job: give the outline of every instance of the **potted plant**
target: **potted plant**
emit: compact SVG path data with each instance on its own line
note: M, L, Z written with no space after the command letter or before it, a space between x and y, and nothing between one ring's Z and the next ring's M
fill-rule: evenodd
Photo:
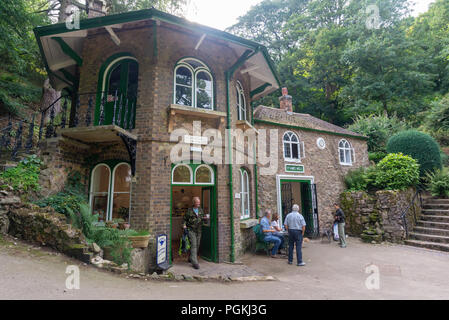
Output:
M120 218L120 221L118 226L120 230L126 230L130 228L130 226L128 222L129 214L129 208L124 207L120 207L118 211L118 214Z
M106 221L105 225L106 225L107 228L112 228L116 229L118 227L118 223L115 221Z
M145 248L147 247L149 242L150 234L149 232L145 230L141 230L137 231L131 230L128 234L128 239L131 241L133 248Z

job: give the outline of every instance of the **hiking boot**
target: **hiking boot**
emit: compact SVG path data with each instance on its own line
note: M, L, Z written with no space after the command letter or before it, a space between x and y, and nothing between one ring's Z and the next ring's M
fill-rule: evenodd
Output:
M193 268L198 269L200 269L199 264L193 264Z
M288 264L291 265L293 263L290 261L288 261Z
M297 263L297 266L303 266L307 265L303 262L299 263Z
M277 255L271 255L271 258L274 258L279 259L281 257Z

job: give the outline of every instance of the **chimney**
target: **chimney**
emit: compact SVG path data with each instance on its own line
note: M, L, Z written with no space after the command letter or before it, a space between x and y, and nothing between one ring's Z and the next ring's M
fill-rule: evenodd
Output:
M284 110L288 112L293 112L292 109L292 96L288 95L288 91L286 87L283 87L282 90L282 95L283 96L279 97L280 105L280 109Z
M106 11L106 5L104 1L102 0L86 0L87 4L88 2L89 9L88 14L88 18L91 18L105 16L107 12Z

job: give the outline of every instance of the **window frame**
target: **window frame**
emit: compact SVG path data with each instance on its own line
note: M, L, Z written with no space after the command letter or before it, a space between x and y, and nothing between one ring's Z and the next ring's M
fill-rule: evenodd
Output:
M180 185L189 184L193 184L193 173L192 169L189 165L181 163L178 163L180 164L176 164L172 169L171 178L171 183L174 185ZM184 166L188 168L190 173L190 178L189 182L174 182L174 172L177 167L179 167L180 166Z
M214 91L215 93L214 77L209 67L205 63L198 59L191 57L186 57L179 60L176 64L174 69L173 80L174 87L173 98L173 104L179 105L176 100L176 89L178 85L188 87L188 86L181 84L177 84L176 79L176 72L179 67L185 67L189 69L191 73L192 77L192 105L182 105L185 106L199 109L215 111L215 106ZM210 76L211 82L211 108L199 108L197 105L197 91L202 89L198 88L197 83L197 77L200 72L204 72ZM201 66L194 67L187 62L188 60L192 60L197 62Z
M341 139L338 143L338 157L340 165L347 166L352 166L355 161L355 153L354 149L349 141L345 139ZM343 163L341 160L341 151L343 151ZM349 161L348 161L346 152L347 150L349 153ZM343 147L339 145L343 143Z
M251 206L250 197L250 193L249 174L247 170L243 168L239 169L240 175L240 220L249 219L251 216L251 212L250 210ZM244 185L245 179L246 181L246 191L243 189ZM245 214L245 213L245 209L247 209L249 213ZM246 179L245 178L246 175Z
M247 111L245 93L242 85L240 81L236 80L237 104L237 119L247 121L248 116L247 115ZM242 115L243 113L244 117L242 119Z
M287 162L301 163L301 159L303 158L301 152L301 143L304 150L304 143L300 140L298 135L292 131L287 131L282 135L283 155L284 161ZM296 144L298 147L298 157L297 159L292 157L293 153L293 144ZM290 157L286 157L285 150L286 152L286 148L285 144L288 143L290 147ZM291 141L291 136L296 136L297 140L297 142L295 142ZM285 136L288 134L292 134L289 136L290 140L288 141L285 140Z
M114 167L112 171L111 181L110 190L110 204L112 207L112 211L111 209L109 213L108 211L108 220L112 220L112 213L114 202L114 193L121 194L129 194L130 198L129 209L131 208L131 189L132 183L130 183L130 185L129 192L125 192L121 191L115 192L115 174L118 167L124 164L128 166L131 171L131 166L129 163L125 162L118 162ZM130 209L128 214L129 218L130 221Z
M111 177L112 175L110 166L105 163L97 163L99 164L95 165L91 172L90 177L89 198L89 205L91 214L93 214L93 205L94 193L97 194L102 195L106 194L107 198L107 202L105 216L106 221L110 220L109 219L110 200L111 196L110 192L111 186ZM109 175L108 183L107 192L93 192L94 184L94 180L93 180L96 170L102 166L103 166L107 168Z
M195 169L194 175L194 179L193 184L208 185L212 185L216 184L213 182L215 181L214 172L212 168L208 165L206 164L202 164L198 166ZM206 167L209 171L211 175L211 182L206 183L204 182L198 182L197 184L196 176L198 169L202 167Z

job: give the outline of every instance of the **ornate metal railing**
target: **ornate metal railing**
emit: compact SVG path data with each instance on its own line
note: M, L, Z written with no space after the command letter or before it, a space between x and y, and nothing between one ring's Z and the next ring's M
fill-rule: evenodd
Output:
M0 153L7 151L11 151L11 159L15 160L19 151L23 148L23 135L26 134L25 149L26 153L30 153L34 146L45 138L57 137L59 130L67 128L80 127L87 127L113 124L129 131L133 130L135 126L136 98L116 91L112 94L103 92L98 102L98 109L95 102L97 96L96 92L76 94L72 96L66 95L62 95L45 108L41 109L38 114L33 114L29 119L17 119L13 122L11 115L9 115L8 124L6 127L0 129ZM36 117L40 113L40 121L38 133L35 133L36 121ZM60 113L56 115L56 103L62 100L62 105ZM69 110L70 106L70 117L68 116Z
M406 238L408 238L409 234L409 228L407 218L407 214L412 207L413 211L413 220L415 225L417 224L418 218L416 214L416 208L415 204L418 204L421 209L422 207L422 191L420 187L418 186L414 195L412 199L406 208L402 211L401 216L400 216L403 222L406 234Z

